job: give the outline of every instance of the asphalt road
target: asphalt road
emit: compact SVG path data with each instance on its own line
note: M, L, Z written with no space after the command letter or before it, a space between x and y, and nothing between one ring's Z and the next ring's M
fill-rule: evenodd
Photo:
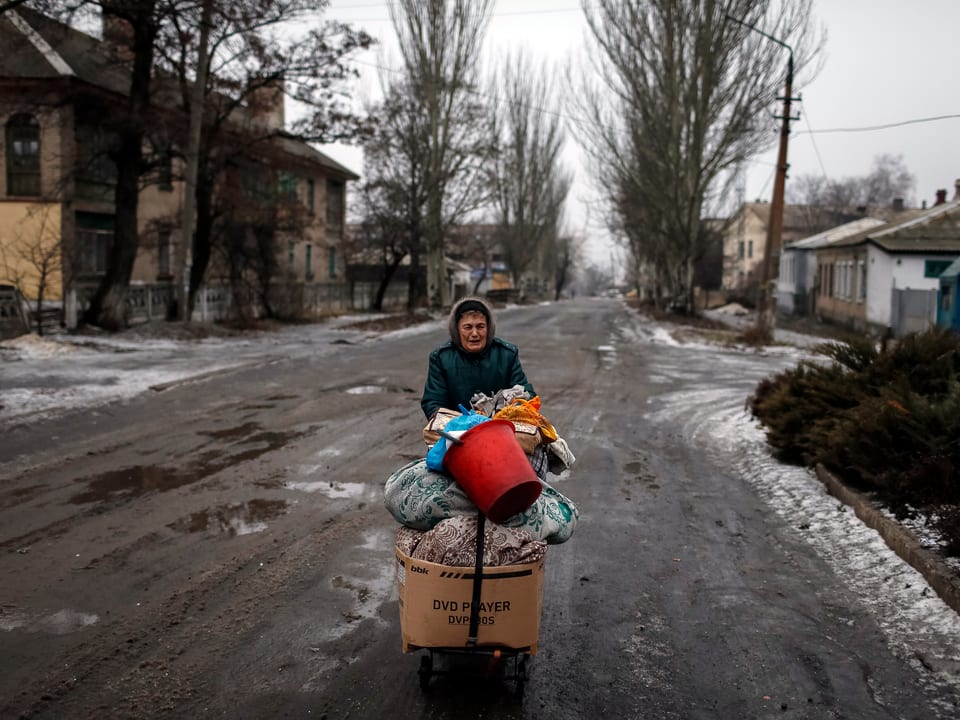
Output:
M499 314L498 334L520 345L526 371L542 396L543 410L578 455L576 467L553 482L580 507L581 521L572 540L549 548L539 644L522 704L504 681L440 677L423 693L415 676L420 655L401 653L393 553L394 521L382 506L382 483L395 468L425 452L419 401L428 350L443 339L443 329L370 338L354 333L297 351L277 345L230 371L203 373L126 401L8 428L0 438L0 717L63 718L626 718L954 718L960 711L958 671L924 662L924 653L897 645L860 591L760 492L746 468L738 414L758 379L794 363L793 353L757 353L668 343L621 302L610 298L513 309Z

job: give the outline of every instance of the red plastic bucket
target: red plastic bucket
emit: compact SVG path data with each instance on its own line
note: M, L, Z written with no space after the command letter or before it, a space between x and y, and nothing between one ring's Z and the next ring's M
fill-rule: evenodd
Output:
M510 420L493 419L475 426L460 436L461 444L451 444L444 454L444 467L463 489L474 504L493 522L501 523L508 518L529 508L538 498L542 489L540 481L516 438L514 425Z

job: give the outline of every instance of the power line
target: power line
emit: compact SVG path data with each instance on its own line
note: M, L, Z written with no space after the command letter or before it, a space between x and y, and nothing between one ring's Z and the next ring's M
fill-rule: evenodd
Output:
M835 128L801 131L797 134L820 134L844 132L848 133L873 131L905 126L948 119L955 119L960 118L960 114L945 115L912 119L899 122L870 126L839 128Z
M488 15L492 18L523 15L539 15L580 12L593 8L578 6L567 8L556 8L536 10L520 10L514 11L492 12ZM338 7L328 9L328 13L340 15L342 13L348 13L353 10L377 8L378 9L386 9L395 4L391 2L381 2L358 5L352 5L349 7ZM387 22L391 18L379 17L371 17L352 20L354 22Z
M813 130L809 121L809 114L805 108L803 115L804 121L808 128L805 134L809 134L812 146L816 157L824 178L828 177L820 152L814 137L817 132Z

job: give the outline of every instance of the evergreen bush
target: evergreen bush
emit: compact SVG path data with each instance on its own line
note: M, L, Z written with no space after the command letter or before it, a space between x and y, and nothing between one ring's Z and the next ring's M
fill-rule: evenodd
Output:
M763 380L746 402L752 414L764 424L768 442L780 460L812 467L819 463L857 487L874 492L880 501L901 515L918 509L930 515L951 546L960 551L960 334L934 327L878 349L871 340L857 339L842 343L827 343L815 349L827 361L803 361L796 367Z

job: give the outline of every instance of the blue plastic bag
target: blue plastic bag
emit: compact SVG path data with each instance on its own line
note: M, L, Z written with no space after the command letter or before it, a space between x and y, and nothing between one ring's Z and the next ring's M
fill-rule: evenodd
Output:
M457 438L468 430L490 419L486 416L470 410L458 417L450 418L443 431ZM443 460L448 447L453 443L443 436L427 451L426 462L428 468L436 472L443 472Z

